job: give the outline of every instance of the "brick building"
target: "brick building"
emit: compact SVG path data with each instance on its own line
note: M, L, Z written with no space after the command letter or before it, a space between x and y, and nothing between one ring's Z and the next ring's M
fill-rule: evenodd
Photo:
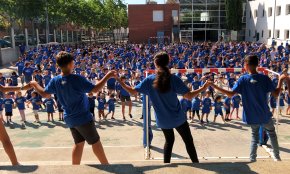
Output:
M179 24L178 20L179 12L179 4L147 4L143 5L128 5L129 31L129 42L134 43L148 43L150 38L150 42L154 43L161 42L177 41L179 36Z

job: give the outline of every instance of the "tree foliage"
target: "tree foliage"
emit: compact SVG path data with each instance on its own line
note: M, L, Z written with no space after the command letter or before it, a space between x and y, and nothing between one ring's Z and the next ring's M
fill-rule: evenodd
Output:
M31 21L37 21L44 24L46 19L46 8L48 9L48 13L50 25L57 26L68 23L72 23L80 27L92 28L98 30L114 29L122 27L127 27L127 6L120 0L0 0L0 16L4 17L8 20L12 21L18 21L22 23L28 20Z
M226 15L227 29L231 30L235 30L237 31L242 29L242 25L243 9L243 0L227 0L225 1Z

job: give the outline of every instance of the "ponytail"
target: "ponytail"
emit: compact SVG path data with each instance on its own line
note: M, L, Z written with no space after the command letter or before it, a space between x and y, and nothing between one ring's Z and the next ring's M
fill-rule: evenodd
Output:
M163 93L168 92L171 88L170 80L171 76L171 74L169 69L167 66L169 62L169 57L165 52L161 52L156 55L154 59L157 66L157 70L156 77L153 83L153 87L159 91L159 92Z

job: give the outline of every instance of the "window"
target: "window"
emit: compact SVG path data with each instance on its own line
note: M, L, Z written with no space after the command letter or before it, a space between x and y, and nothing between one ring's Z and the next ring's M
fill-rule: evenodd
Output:
M290 4L286 5L286 15L289 15L290 13Z
M271 38L272 32L271 34L271 30L268 30L268 38Z
M153 13L153 22L163 22L164 20L163 11L161 10L154 10Z
M276 38L280 38L280 30L276 30Z
M268 10L268 17L271 17L272 15L272 7L269 7Z
M281 6L277 6L276 11L276 16L280 16L281 14Z
M261 35L262 39L264 36L264 30L262 30Z
M249 33L249 38L251 35L251 31L250 29L248 35Z
M289 30L285 30L285 39L289 39L290 38L290 34Z
M258 10L255 10L254 13L254 17L257 18L258 16Z
M172 10L172 17L177 17L178 15L178 10Z

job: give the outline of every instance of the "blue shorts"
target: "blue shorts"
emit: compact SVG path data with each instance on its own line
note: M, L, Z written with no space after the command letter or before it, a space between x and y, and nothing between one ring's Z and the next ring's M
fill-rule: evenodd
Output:
M207 109L202 109L202 114L209 114L210 113L210 109L206 108Z
M114 112L115 112L115 107L109 107L109 113Z
M223 112L221 111L215 111L215 116L221 115L222 116L223 116Z

